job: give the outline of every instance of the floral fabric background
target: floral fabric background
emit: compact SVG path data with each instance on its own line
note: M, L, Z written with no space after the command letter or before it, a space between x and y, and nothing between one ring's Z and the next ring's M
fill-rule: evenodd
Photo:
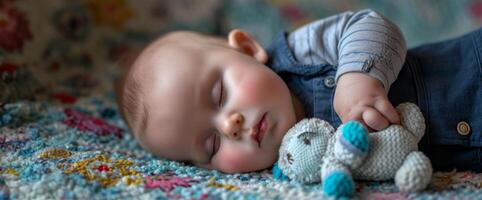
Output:
M59 199L114 199L125 198L215 199L240 198L248 199L311 198L322 197L319 185L305 185L273 180L268 169L259 173L238 174L227 174L198 168L171 161L156 158L142 150L132 138L120 117L115 102L113 83L120 72L118 61L125 55L141 47L153 38L170 30L187 29L216 34L224 34L232 28L243 28L249 31L264 44L268 43L273 35L282 30L292 30L312 20L342 11L371 8L384 14L400 26L410 46L455 36L479 27L482 22L482 1L470 0L419 1L329 0L318 1L314 0L223 0L82 0L72 1L50 0L0 0L0 199L29 199L36 198ZM391 182L361 182L357 184L358 197L368 199L398 198L439 198L462 197L469 199L482 196L482 175L469 172L459 172L436 173L428 190L421 193L405 194L399 193Z

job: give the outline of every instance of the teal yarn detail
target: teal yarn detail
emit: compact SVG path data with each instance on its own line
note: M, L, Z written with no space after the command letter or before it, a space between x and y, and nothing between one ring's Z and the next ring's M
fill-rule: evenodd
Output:
M274 179L281 180L287 180L289 179L282 171L279 167L278 164L278 162L276 162L273 167L272 170L272 174Z
M369 141L367 133L365 129L362 124L356 121L349 121L343 126L342 131L342 135L345 141L349 142L352 145L358 149L363 152L367 152L368 150Z
M330 174L323 183L323 191L326 195L339 198L340 197L345 197L352 196L354 193L354 183L352 179L347 174L342 172L337 171Z

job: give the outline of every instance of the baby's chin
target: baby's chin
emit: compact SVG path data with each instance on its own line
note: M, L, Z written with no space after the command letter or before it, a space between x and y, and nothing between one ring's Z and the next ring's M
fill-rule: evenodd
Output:
M221 171L225 173L243 173L256 172L271 168L275 162L276 160L277 159L273 159L271 160L263 160L262 162L256 163L252 163L254 162L248 163L238 164L228 165L216 166L217 170Z
M230 174L239 173L243 173L258 172L262 171L266 169L268 169L272 167L274 163L272 163L272 164L265 167L256 167L245 169L215 169L217 170L226 173Z

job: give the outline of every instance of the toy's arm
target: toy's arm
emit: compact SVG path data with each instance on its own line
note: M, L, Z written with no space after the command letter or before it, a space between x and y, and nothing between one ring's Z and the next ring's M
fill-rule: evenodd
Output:
M369 143L368 133L367 132L361 123L354 121L350 121L341 126L336 133L333 145L333 150L328 150L326 155L323 160L321 171L324 193L329 196L340 197L351 196L354 192L354 183L351 172L363 163L368 153Z

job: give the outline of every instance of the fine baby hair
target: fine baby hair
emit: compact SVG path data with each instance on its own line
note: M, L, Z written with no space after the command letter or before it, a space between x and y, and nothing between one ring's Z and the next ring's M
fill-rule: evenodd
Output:
M280 148L278 161L273 169L273 176L278 179L290 179L303 183L322 182L324 194L334 197L347 197L352 196L355 190L353 179L378 181L394 179L396 185L402 192L411 192L423 190L431 180L432 170L431 162L418 148L418 143L425 131L424 118L417 106L410 103L404 103L396 106L401 118L401 125L394 124L381 131L368 134L361 123L354 121L350 121L342 125L336 130L327 122L316 118L306 119L299 122L286 133Z

